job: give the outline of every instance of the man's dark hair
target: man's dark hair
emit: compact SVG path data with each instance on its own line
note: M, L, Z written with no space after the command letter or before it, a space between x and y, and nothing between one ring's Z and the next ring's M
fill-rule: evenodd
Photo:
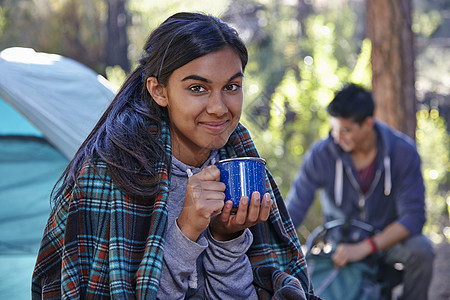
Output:
M336 94L334 98L327 108L327 112L334 117L340 117L348 119L351 119L359 124L361 124L368 116L373 116L374 112L375 104L371 92L366 90L360 86L352 83L348 85L338 92Z

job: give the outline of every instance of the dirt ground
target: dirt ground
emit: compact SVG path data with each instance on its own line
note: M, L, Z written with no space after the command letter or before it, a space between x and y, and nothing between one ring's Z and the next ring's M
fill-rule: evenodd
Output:
M435 245L435 257L433 275L429 292L429 300L450 300L450 243L441 243Z

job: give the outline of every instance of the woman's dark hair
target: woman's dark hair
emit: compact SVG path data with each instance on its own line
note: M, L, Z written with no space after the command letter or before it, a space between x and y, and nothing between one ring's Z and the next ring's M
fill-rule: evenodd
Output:
M331 103L327 106L327 111L331 116L336 117L340 117L348 119L352 119L355 123L361 124L368 116L373 116L374 112L375 104L371 93L360 86L353 84L349 84L337 93Z
M91 163L98 157L104 160L108 167L108 173L119 188L129 194L146 198L151 198L157 194L159 181L157 163L163 161L169 163L170 159L166 155L164 148L160 141L162 122L169 124L167 109L159 106L152 98L146 88L146 78L155 76L161 85L166 86L170 75L175 70L195 59L228 46L235 50L241 60L243 70L248 60L247 49L235 30L216 17L199 13L177 13L166 20L150 34L144 47L144 53L137 68L131 73L116 96L76 154L60 178L61 185L56 189L55 201L63 192L66 187L76 183L78 174L86 162Z

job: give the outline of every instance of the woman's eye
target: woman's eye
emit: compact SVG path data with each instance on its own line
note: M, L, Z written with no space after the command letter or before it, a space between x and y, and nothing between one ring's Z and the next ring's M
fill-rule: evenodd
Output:
M232 83L234 84L230 84L225 87L225 90L230 91L235 91L239 90L241 86L238 84Z
M195 86L191 86L190 89L192 92L197 93L201 93L207 90L201 85L193 85Z

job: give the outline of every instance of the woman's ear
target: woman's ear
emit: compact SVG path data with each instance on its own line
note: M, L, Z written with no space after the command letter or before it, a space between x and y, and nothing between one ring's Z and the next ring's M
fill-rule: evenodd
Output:
M166 89L161 85L155 77L147 77L146 87L148 91L156 103L162 107L166 107L168 105Z

